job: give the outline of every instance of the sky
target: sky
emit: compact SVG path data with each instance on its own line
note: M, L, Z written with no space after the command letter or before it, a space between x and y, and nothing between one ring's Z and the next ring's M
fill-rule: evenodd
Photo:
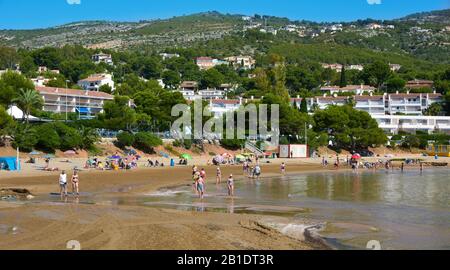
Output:
M258 14L285 17L295 20L308 20L320 22L350 21L367 18L380 19L392 19L418 12L450 8L450 0L0 0L0 29L30 29L50 27L73 22L88 20L134 21L164 18L214 10L225 13L251 15Z

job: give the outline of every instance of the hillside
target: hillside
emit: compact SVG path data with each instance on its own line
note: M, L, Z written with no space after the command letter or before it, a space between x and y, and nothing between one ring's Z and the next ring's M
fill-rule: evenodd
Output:
M0 45L22 48L60 47L69 44L77 44L96 49L121 49L149 47L159 50L169 47L186 47L215 40L220 41L215 46L219 49L235 48L246 53L252 53L256 51L264 51L271 43L292 43L324 45L341 45L347 47L366 49L400 56L404 55L436 63L450 63L450 9L437 11L420 13L389 21L379 21L368 19L345 23L317 23L305 21L291 21L286 18L259 15L249 16L223 14L216 12L208 12L170 18L171 19L134 22L116 22L100 21L78 22L45 29L27 30L0 30ZM233 41L238 42L249 31L272 34L276 38L269 38L262 36L255 36L260 45L251 48L246 44L220 44L224 37L234 37ZM267 43L263 44L259 39L267 39ZM379 24L376 27L370 24Z

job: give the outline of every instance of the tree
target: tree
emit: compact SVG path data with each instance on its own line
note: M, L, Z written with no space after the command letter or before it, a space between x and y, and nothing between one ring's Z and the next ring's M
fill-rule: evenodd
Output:
M134 147L146 153L154 153L154 147L156 147L162 145L162 140L158 137L151 133L147 132L140 132L136 134L135 133L135 138Z
M340 82L339 86L342 88L347 86L346 73L345 69L345 65L342 65L341 73Z
M96 143L101 140L101 138L97 131L93 128L84 126L82 125L79 129L78 131L81 136L82 139L80 147L83 149L88 150L93 149L95 144Z
M53 124L47 123L36 127L36 133L39 134L38 139L36 144L36 148L49 152L53 152L57 149L59 149L61 142L59 135L56 131Z
M16 66L15 65L19 63L19 56L14 48L0 46L0 69L12 69Z
M1 138L5 135L11 134L10 133L14 126L14 120L7 112L4 107L0 105L0 143L2 140Z
M366 84L372 85L378 88L382 87L388 78L391 76L392 72L390 69L389 65L383 62L379 61L376 61L371 64L365 66L362 72L362 77L364 80Z
M132 133L128 132L122 132L117 135L117 143L118 147L122 148L131 146L133 145L135 141L135 137Z
M180 79L180 75L178 72L170 70L168 70L163 73L163 81L167 88L172 89L173 89L177 88L180 83L181 77Z
M307 101L306 98L302 98L300 106L300 112L304 113L308 113Z
M104 121L105 127L114 130L127 130L131 129L131 125L136 122L136 113L133 109L129 107L129 103L130 99L126 96L115 96L113 101L109 101L105 102L104 107L104 113L99 115L98 118L99 120Z
M30 89L24 90L25 89L20 89L18 97L14 98L13 100L19 108L23 111L25 119L27 124L29 123L29 117L31 113L32 110L39 110L41 109L43 105L43 101L41 97L37 91L35 90Z
M11 71L4 73L0 78L0 105L4 105L6 108L12 104L12 100L18 96L19 89L34 89L34 84L24 76L18 73Z
M224 77L217 69L213 68L210 69L203 72L201 81L200 82L202 88L217 88L223 83L225 78Z
M66 151L66 150L81 149L83 148L83 140L82 136L78 130L72 127L70 127L65 124L61 122L55 122L54 124L53 122L53 127L58 134L61 140L60 147L61 150Z
M436 103L438 102L431 104L428 108L423 111L423 114L429 116L440 116L443 111L443 107L441 103Z
M396 75L392 76L386 81L386 88L389 93L393 93L394 92L403 90L406 84L406 81Z
M387 138L382 129L379 128L377 122L366 112L357 110L349 106L337 106L329 106L327 109L316 112L314 116L314 120L316 124L315 131L319 133L326 133L334 140L336 147L340 149L355 150L375 145L381 145L387 142Z
M38 140L37 134L35 129L31 128L27 125L17 125L12 133L13 143L13 147L18 148L23 151L32 151Z
M112 89L110 85L108 84L104 84L106 85L103 85L99 87L99 91L102 92L110 94L112 94Z

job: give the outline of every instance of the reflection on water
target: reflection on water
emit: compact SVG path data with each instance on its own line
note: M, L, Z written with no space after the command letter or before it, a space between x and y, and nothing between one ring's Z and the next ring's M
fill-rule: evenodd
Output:
M191 187L172 188L141 196L121 196L104 198L99 195L82 196L74 203L110 205L143 205L151 207L166 208L197 212L214 211L229 213L245 213L282 216L289 219L292 225L287 224L288 228L302 228L302 224L314 222L319 223L326 223L326 229L320 233L339 248L350 247L364 249L368 241L373 240L381 241L382 249L450 249L450 244L449 169L429 169L422 174L417 170L408 170L403 173L399 171L364 171L357 174L350 172L334 172L314 173L268 178L257 181L244 179L235 183L235 198L228 198L225 184L217 187L214 183L207 184L205 199L201 200L194 194ZM73 203L72 197L68 203ZM60 198L54 196L55 201Z
M364 248L368 240L379 240L385 249L434 249L450 249L449 180L449 169L427 170L422 176L418 171L393 172L377 171L379 172L367 171L356 174L351 172L331 173L317 173L292 176L275 177L257 182L246 180L236 183L236 198L232 199L225 197L226 190L213 184L207 186L207 197L201 202L186 187L168 196L151 196L145 199L147 205L195 211L220 211L232 213L252 213L290 216L293 223L300 223L305 219L329 222L327 228L322 234L326 237L357 248Z

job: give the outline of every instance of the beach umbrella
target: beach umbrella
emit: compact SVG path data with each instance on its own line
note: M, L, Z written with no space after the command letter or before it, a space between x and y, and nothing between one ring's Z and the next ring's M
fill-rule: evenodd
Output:
M180 158L188 160L192 160L193 159L191 155L187 154L182 154L180 157Z
M219 156L214 157L214 160L218 163L222 163L224 159L222 156L218 155Z
M41 155L42 153L38 151L33 151L28 154L30 155Z
M53 158L56 156L52 154L48 154L43 157L45 158Z
M120 159L121 157L117 155L112 155L114 156L109 157L109 159Z
M64 155L69 156L76 155L76 152L73 150L67 150L69 151L65 151L64 154Z
M243 160L247 159L242 155L236 155L235 159L236 158L238 160L242 160L245 159Z
M353 154L351 158L354 159L360 159L361 157L361 155L359 154L354 154L354 156Z

